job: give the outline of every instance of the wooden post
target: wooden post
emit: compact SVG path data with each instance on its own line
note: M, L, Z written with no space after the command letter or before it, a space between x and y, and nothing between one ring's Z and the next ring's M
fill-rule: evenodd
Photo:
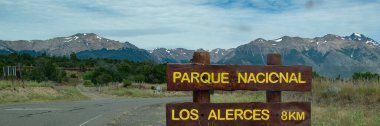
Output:
M210 91L208 90L204 91L193 91L193 102L196 103L210 103ZM203 52L194 52L192 60L193 63L208 64L210 64L210 57L208 52L201 51Z
M271 103L272 102L281 102L281 91L266 91L266 96L267 102ZM281 65L282 63L281 55L279 54L268 54L267 57L267 65Z

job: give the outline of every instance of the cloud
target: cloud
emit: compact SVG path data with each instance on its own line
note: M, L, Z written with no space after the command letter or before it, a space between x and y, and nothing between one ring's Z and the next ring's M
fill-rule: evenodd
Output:
M246 43L259 37L267 39L275 39L284 35L308 37L322 36L329 33L341 35L348 35L353 32L360 32L380 42L380 26L378 26L380 2L373 0L356 1L352 0L329 1L325 0L287 0L279 2L278 0L169 0L152 1L132 0L115 0L111 1L103 0L68 0L64 1L54 0L21 0L16 2L12 0L2 0L0 4L0 39L14 40L19 39L47 39L59 36L66 36L81 32L93 32L105 37L121 41L128 41L142 48L151 49L157 47L181 47L194 49L201 48L211 49L216 47L225 48L232 48Z

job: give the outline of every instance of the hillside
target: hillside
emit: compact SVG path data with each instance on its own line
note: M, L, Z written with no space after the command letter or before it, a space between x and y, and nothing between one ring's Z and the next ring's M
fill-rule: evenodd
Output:
M204 51L210 52L211 62L221 64L234 64L259 65L265 64L266 54L271 53L281 53L284 59L283 61L284 65L311 65L315 71L325 76L334 77L348 77L354 72L362 72L366 71L380 73L380 44L374 40L362 34L354 33L348 36L341 36L332 34L328 34L322 37L308 38L284 36L280 38L272 40L267 40L259 38L246 44L241 45L235 48L225 49L218 48ZM147 50L141 49L128 42L121 42L105 38L93 33L78 33L67 37L58 37L46 40L33 40L29 41L25 40L11 41L0 40L0 54L21 53L26 53L34 55L40 55L44 53L55 56L67 56L72 53L77 53L78 57L82 59L97 58L120 59L127 59L133 61L152 61L158 63L189 63L195 50L180 48L169 49L165 48L157 48L153 50Z

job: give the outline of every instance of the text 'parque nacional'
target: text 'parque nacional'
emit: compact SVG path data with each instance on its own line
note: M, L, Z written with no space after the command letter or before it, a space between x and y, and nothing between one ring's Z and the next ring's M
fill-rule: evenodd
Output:
M237 72L235 76L239 76L237 82L240 84L258 83L259 84L273 84L280 83L284 84L291 83L304 84L307 82L304 80L302 80L302 75L300 72L296 73L288 72L261 72L257 73L241 72ZM230 81L230 73L226 72L193 72L173 72L173 83L178 83L176 82L185 83L194 83L215 84L228 84Z
M210 90L214 89L219 90L278 90L301 91L309 91L311 87L311 67L303 66L255 66L233 65L211 65L189 64L167 64L167 70L168 90Z

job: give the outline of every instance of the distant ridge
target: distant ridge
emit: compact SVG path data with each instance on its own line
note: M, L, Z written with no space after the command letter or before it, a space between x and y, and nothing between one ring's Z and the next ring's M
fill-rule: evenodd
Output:
M225 64L265 64L266 54L271 53L281 53L283 57L283 63L286 65L312 65L314 70L323 75L331 77L341 76L346 77L350 76L354 72L368 71L373 72L380 73L380 43L360 33L352 33L351 35L345 36L330 34L320 37L308 38L284 36L273 40L267 40L260 38L235 48L227 49L218 49L207 50L210 54L212 63ZM93 33L79 33L65 37L58 37L46 40L35 40L27 41L25 40L11 41L0 40L0 54L19 53L28 53L33 55L37 55L41 53L45 53L56 56L67 56L73 52L77 53L78 57L83 59L92 58L127 59L133 61L151 61L159 63L188 63L192 57L193 52L196 51L183 48L165 49L167 48L158 48L151 50L147 50L141 49L128 42L121 42L105 38Z

